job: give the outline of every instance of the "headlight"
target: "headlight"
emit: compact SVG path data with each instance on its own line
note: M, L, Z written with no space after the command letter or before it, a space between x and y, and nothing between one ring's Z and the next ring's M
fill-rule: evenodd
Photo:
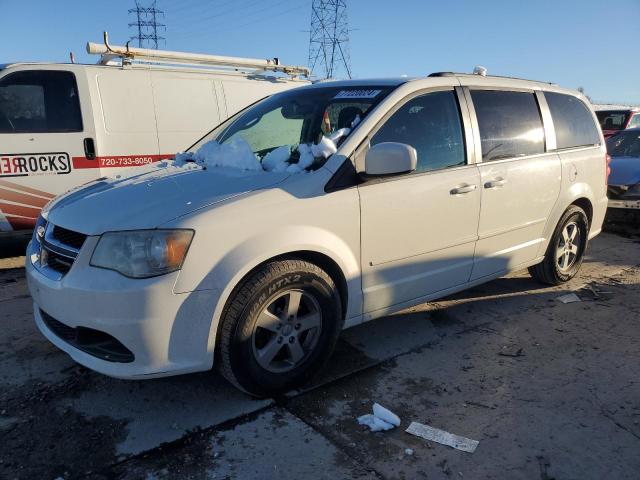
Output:
M194 234L193 230L142 230L138 231L109 232L102 235L95 249L90 262L92 266L113 270L131 278L146 278L166 274L180 269L182 265Z

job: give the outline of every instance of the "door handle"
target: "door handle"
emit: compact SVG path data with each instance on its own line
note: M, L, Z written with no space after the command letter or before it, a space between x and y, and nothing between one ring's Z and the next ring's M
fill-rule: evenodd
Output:
M499 177L497 178L492 180L485 183L484 186L485 189L499 188L504 186L507 182L507 180L502 178L503 177Z
M94 140L91 138L86 138L83 140L85 156L88 160L95 160L96 158L96 153Z
M474 185L468 184L462 184L450 190L450 194L452 195L456 195L469 193L474 191L477 187L477 185L473 184Z

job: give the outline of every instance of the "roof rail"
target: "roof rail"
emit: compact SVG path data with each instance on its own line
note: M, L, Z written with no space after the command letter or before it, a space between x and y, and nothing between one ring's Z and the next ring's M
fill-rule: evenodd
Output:
M428 75L428 77L454 77L458 76L467 77L478 77L480 76L490 78L510 79L515 80L520 80L541 83L552 85L557 85L553 82L526 79L517 77L508 76L492 75L483 75L479 73L472 73L450 72L435 72Z
M130 65L134 62L164 65L177 64L181 66L214 67L218 68L255 70L281 72L293 77L304 76L310 78L310 69L306 67L281 65L278 58L268 59L259 59L222 56L203 54L135 48L129 47L128 43L124 46L109 45L108 34L105 30L104 35L104 44L99 44L88 42L86 47L87 53L102 55L99 64L107 65L114 59L121 59L123 65Z

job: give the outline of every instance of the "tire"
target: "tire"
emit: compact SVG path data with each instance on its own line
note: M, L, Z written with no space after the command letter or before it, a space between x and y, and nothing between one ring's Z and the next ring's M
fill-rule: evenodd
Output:
M559 285L572 279L578 272L582 263L588 243L589 221L583 209L575 205L571 205L565 212L558 223L549 243L544 260L539 264L529 267L528 271L533 278L543 283L551 285Z
M287 259L266 264L248 278L233 292L223 315L218 344L218 367L223 376L236 387L255 397L266 397L280 394L305 383L324 366L333 351L344 322L339 292L332 278L324 271L314 264L299 259Z

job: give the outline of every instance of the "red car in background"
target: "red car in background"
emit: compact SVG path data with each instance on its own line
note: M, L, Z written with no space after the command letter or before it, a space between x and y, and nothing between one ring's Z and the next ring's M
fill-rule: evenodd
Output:
M611 105L594 105L599 122L605 138L612 136L622 130L640 127L640 107L621 106Z

